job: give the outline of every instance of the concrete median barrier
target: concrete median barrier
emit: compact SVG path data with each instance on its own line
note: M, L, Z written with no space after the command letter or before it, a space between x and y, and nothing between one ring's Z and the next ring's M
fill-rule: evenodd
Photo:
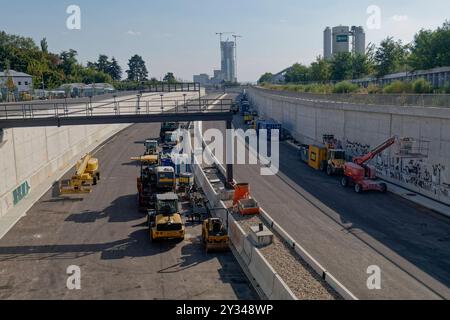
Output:
M252 258L250 263L248 267L252 275L255 279L267 297L271 297L273 294L274 282L276 275L275 271L259 251L258 249L253 247L252 250Z
M358 298L354 295L347 289L333 276L330 273L326 272L326 274L325 281L337 292L346 300L358 300Z
M229 231L230 240L236 249L236 250L241 256L245 248L244 247L245 233L237 222L233 221L234 222L230 222Z
M290 300L298 300L295 295L286 284L278 274L275 274L273 281L273 286L272 293L269 297L270 300L281 300L285 301Z
M253 249L253 245L250 240L246 237L243 242L243 247L242 258L248 267L249 264L250 265L252 259Z

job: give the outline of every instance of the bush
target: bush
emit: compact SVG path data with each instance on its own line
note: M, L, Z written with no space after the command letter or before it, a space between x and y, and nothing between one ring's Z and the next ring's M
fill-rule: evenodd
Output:
M440 90L440 93L446 94L450 94L450 83L447 82Z
M433 88L430 82L429 82L422 78L415 80L412 84L412 86L414 93L419 94L426 94L433 93Z
M395 81L390 84L384 87L383 92L387 94L395 94L412 93L413 91L412 84L409 82L397 81Z
M343 94L346 93L351 93L357 91L359 88L359 86L350 82L346 81L344 81L339 83L338 83L334 86L333 91L333 93Z
M369 84L369 87L368 85L367 90L368 94L379 94L383 92L382 88L380 86L373 84Z

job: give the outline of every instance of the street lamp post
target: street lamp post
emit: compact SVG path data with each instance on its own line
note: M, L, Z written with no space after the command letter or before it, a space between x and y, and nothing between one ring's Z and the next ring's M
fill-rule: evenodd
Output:
M140 91L139 94L137 96L137 114L140 114L141 107L140 106L140 102L142 95L142 94Z
M164 112L163 97L165 96L162 94L160 94L161 100L161 111Z
M118 113L118 111L116 97L118 96L114 95L113 94L114 104L114 109L116 116Z

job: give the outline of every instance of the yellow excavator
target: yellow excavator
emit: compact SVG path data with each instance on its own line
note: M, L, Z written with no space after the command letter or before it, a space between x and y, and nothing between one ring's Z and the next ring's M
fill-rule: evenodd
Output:
M70 180L62 181L60 187L60 194L69 194L92 193L92 186L96 186L100 179L99 164L99 159L93 158L90 154L86 154L82 159L77 162L76 167L76 173L72 176Z
M206 248L206 253L212 252L225 251L229 251L229 238L228 234L227 229L219 218L209 218L203 222L202 231L202 239L204 244Z

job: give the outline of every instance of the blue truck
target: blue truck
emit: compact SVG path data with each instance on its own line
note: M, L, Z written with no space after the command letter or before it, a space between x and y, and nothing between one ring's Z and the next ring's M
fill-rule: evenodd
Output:
M249 113L250 111L250 105L249 101L245 100L243 101L241 101L241 104L240 109L242 117L245 113Z
M272 130L279 130L280 134L282 130L282 125L274 120L270 119L271 120L258 120L257 123L256 128L258 136L259 136L260 132L260 130L267 130L267 136L268 140L270 140L272 135Z

